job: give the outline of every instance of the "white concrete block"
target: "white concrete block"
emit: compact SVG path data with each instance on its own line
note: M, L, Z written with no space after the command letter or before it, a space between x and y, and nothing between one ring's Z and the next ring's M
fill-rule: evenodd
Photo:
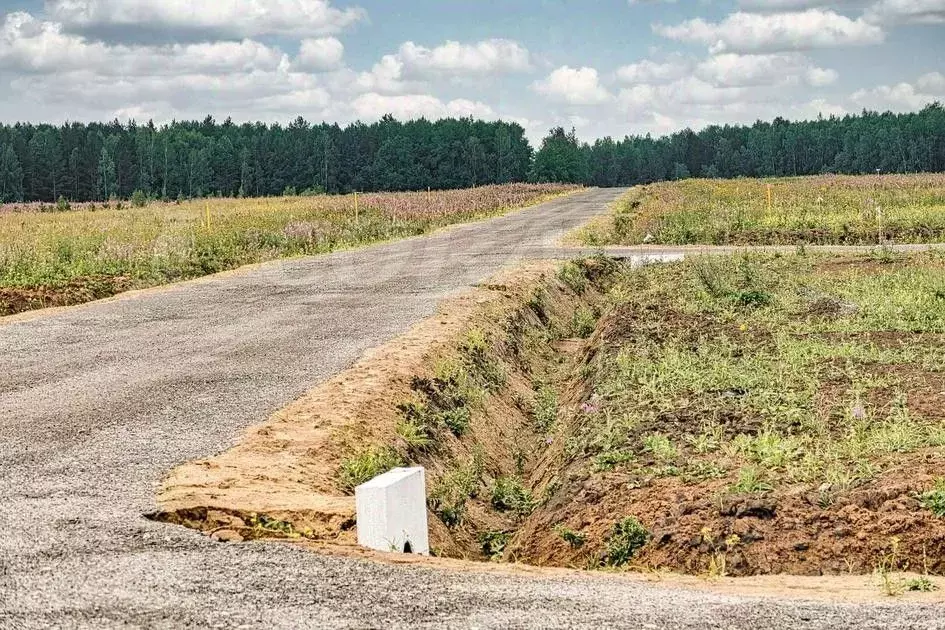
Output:
M653 253L653 254L631 255L630 262L632 268L653 264L679 262L685 259L685 254L681 253Z
M428 527L425 485L425 470L421 467L411 468L396 468L355 488L358 544L374 550L389 552L408 552L416 554L429 555Z

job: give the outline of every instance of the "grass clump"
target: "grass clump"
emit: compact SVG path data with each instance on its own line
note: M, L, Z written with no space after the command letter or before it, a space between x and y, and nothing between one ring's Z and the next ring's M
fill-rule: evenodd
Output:
M939 589L934 582L927 576L922 576L905 580L905 590L912 592L933 592Z
M595 456L593 470L596 472L606 472L614 470L625 464L635 461L636 457L632 451L620 450L610 450L601 453Z
M402 456L391 447L375 445L356 455L343 461L339 471L339 484L343 490L352 493L356 487L394 468L401 467L404 463Z
M664 435L656 433L644 436L643 441L643 451L652 454L654 458L660 461L665 462L674 460L678 455L678 450L671 440Z
M773 486L767 481L765 473L759 468L752 466L741 467L738 473L738 477L736 483L732 485L731 490L736 493L750 494L755 493L765 493L773 490Z
M650 539L650 533L640 522L636 517L631 516L623 519L615 524L607 541L606 552L604 562L607 566L614 567L624 566L631 561L639 549L643 547Z
M465 363L469 370L485 389L489 391L496 391L506 383L506 375L500 363L496 357L486 336L481 330L474 329L467 332L461 344L460 349Z
M468 500L477 494L484 469L482 452L477 452L468 464L451 470L444 474L432 487L428 501L428 506L443 522L448 527L452 528L461 524L465 515Z

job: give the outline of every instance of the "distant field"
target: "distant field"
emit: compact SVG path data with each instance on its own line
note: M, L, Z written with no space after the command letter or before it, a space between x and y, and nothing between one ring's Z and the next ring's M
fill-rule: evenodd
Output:
M149 287L197 277L253 263L285 257L323 253L337 249L421 234L445 225L486 217L533 204L575 188L570 186L514 184L453 191L359 195L357 213L354 195L249 199L216 199L171 203L153 203L139 209L113 202L57 213L54 206L6 206L0 208L0 316L33 309L86 302L131 289Z
M808 244L875 245L890 241L900 243L945 242L945 174L922 174L918 175L828 176L759 180L712 180L698 179L661 183L638 187L617 203L612 216L586 227L579 236L584 243L594 245L675 244L749 245Z

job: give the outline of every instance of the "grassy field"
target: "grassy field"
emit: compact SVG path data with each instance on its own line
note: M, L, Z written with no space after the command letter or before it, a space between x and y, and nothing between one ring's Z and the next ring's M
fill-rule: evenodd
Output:
M826 176L762 180L709 180L697 179L654 184L636 188L616 204L613 215L586 227L580 234L580 240L589 245L682 244L746 245L809 244L876 245L888 242L921 243L945 241L945 174L928 175Z
M153 203L141 209L113 203L63 212L39 211L37 206L10 206L0 213L0 316L30 309L85 302L131 289L148 287L210 274L244 265L284 257L312 254L420 234L445 225L491 216L544 200L571 189L567 186L514 184L455 191L359 195L357 213L354 196L291 197L286 198L197 200L181 203Z
M549 503L519 544L533 561L594 566L606 558L621 518L634 525L636 548L621 554L622 563L710 574L891 572L901 570L945 572L945 255L932 253L902 257L886 253L856 257L746 256L698 259L626 272L610 291L611 307L599 323L576 389L576 410L559 436L567 441L554 466L564 483L557 495L573 499ZM569 546L561 531L581 537L588 545Z

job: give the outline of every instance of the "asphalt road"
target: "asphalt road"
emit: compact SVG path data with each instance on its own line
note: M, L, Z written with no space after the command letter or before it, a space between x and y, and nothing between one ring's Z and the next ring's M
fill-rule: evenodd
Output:
M362 560L324 556L279 544L220 545L195 532L149 521L141 516L155 509L154 492L165 473L180 462L209 456L231 446L244 428L261 421L311 387L353 363L366 349L381 344L435 311L437 303L521 259L562 254L553 244L562 234L602 211L621 191L592 190L501 218L455 228L431 236L314 258L269 263L251 269L71 309L0 321L0 628L85 627L475 627L858 628L945 627L938 609L915 606L860 606L735 598L599 576L538 578L380 565Z

